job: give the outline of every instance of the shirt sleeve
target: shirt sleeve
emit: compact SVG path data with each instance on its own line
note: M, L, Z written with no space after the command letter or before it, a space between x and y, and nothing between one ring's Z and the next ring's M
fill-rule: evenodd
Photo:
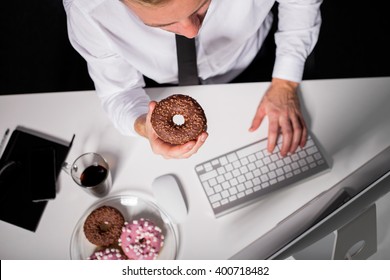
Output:
M273 73L273 77L289 80L297 82L301 82L303 74L305 62L317 42L321 24L321 19L320 6L323 0L278 0L279 4L278 13L278 29L275 34L276 50L276 58Z
M148 112L148 105L150 100L143 88L145 86L142 74L138 71L117 53L113 52L109 42L104 33L95 22L86 15L75 5L65 5L65 9L67 14L67 23L69 39L72 45L87 62L89 74L93 81L95 86L96 92L102 103L103 108L115 126L123 135L138 136L134 129L135 120L140 116Z

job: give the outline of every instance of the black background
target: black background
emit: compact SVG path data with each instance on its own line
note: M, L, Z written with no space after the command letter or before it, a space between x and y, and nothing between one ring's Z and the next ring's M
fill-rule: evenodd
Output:
M71 46L68 39L66 27L66 18L63 6L62 0L41 0L37 1L25 0L9 1L2 1L0 12L0 94L9 94L64 91L87 90L95 88L88 75L86 63ZM385 6L386 1L340 0L325 0L321 7L323 19L323 23L319 40L314 52L316 72L310 79L349 78L384 76L390 76L390 45L389 41L390 27L390 17Z

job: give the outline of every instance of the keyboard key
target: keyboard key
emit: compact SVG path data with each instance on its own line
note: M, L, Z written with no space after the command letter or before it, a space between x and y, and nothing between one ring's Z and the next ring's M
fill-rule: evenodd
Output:
M228 199L224 198L226 199L223 199L220 201L222 205L224 205L228 203Z
M314 154L319 150L314 146L310 147L305 151L309 154L309 155Z
M208 172L212 170L213 170L213 168L211 164L212 163L207 162L209 163L205 163L204 166L205 171Z
M306 159L306 160L309 164L315 161L315 160L312 156L308 156Z
M292 162L291 157L286 157L284 158L283 159L284 163L287 165L291 163Z
M256 177L258 177L262 174L260 170L259 169L255 169L254 171L253 169L253 175Z
M218 193L215 194L210 196L209 195L210 202L213 203L222 199L222 196Z
M221 192L222 190L222 186L220 185L218 185L214 187L214 191L217 193Z
M262 161L260 160L259 160L255 162L256 167L259 168L263 166L264 165Z
M233 178L233 176L231 172L227 172L229 173L224 174L224 178L227 180L229 180Z
M228 183L230 182L223 182L221 186L222 186L223 189L228 189L232 186Z
M307 163L304 159L300 159L298 162L299 166L302 167L307 165Z
M242 183L246 181L244 176L242 175L241 175L237 178L240 184L241 183Z
M268 164L268 168L271 170L275 170L277 168L276 164L272 162L273 163Z
M234 195L238 193L237 189L234 187L230 188L229 191L230 195Z
M229 192L226 190L225 190L221 192L221 196L224 198L230 197L229 196Z
M225 173L226 173L226 171L224 167L219 167L217 170L218 174L221 175Z
M216 170L210 170L212 171L203 174L199 176L201 181L206 181L212 178L217 176L218 174Z
M285 176L284 175L280 175L282 176L277 177L277 181L280 182L284 180L285 180Z
M243 166L239 169L242 174L244 174L248 172L249 171L247 167L248 166Z
M225 167L226 171L232 171L234 169L233 165L229 163L229 165L228 163Z
M259 160L263 158L264 156L264 154L260 151L256 153L255 154L256 158Z
M211 187L215 186L217 184L217 180L215 178L211 178L208 182Z
M261 184L262 189L263 188L266 188L270 186L271 185L267 182L265 182Z
M308 156L307 155L305 151L303 150L302 150L298 152L298 154L300 158L304 158Z
M250 172L246 173L245 172L245 176L246 180L250 180L254 178L253 174Z
M243 184L239 184L238 186L237 184L237 190L241 192L245 190L245 186Z
M252 154L248 156L249 163L250 162L255 162L257 160L254 154Z
M260 176L260 178L262 182L266 182L269 181L269 178L267 174L264 174Z
M225 177L223 175L219 175L216 179L218 183L221 183L225 181Z
M245 194L249 195L249 194L253 193L253 190L251 189L247 189L245 192Z
M226 157L224 156L223 155L220 159L220 164L223 166L229 163L228 162L228 161Z
M237 155L234 153L230 153L232 154L227 155L227 158L230 163L234 162L234 161L238 160Z
M252 181L255 186L258 185L260 185L261 182L259 178L257 177L252 180Z
M263 174L266 174L270 171L267 166L264 166L260 169Z
M299 156L296 154L292 154L291 156L291 160L295 162L299 160Z
M278 154L274 153L276 154L272 154L270 157L273 162L275 162L279 160Z
M240 161L242 165L246 166L249 162L249 160L245 157L240 160Z
M241 149L237 151L236 152L239 158L247 157L247 156L251 154L255 154L257 152L266 148L266 141L262 141L262 142L255 144L250 145Z
M251 171L255 170L256 168L255 164L251 163L248 164L248 169Z
M254 186L252 182L253 181L246 181L244 184L246 188L246 189L250 189L251 188Z
M279 168L284 166L285 165L283 161L284 160L279 160L277 161L276 162L276 166L279 167Z
M283 169L279 168L275 170L276 174L279 176L283 175L284 173Z
M315 153L314 156L315 159L318 160L322 158L322 157L319 153Z
M229 182L231 186L235 186L238 185L238 180L236 178L232 178Z
M263 163L266 165L270 163L271 163L271 159L268 157L264 157L263 159Z
M315 145L314 144L314 143L312 139L310 138L309 137L306 143L306 146L307 148Z
M204 171L204 169L202 165L198 165L200 166L197 166L195 170L196 170L197 173L200 173Z
M208 196L210 196L216 193L214 191L212 188L208 188L207 190L206 188L206 192Z
M236 197L241 198L245 196L245 193L243 192L241 192L236 195L238 196Z
M218 202L216 202L212 204L213 209L214 208L217 208L221 206L222 205Z

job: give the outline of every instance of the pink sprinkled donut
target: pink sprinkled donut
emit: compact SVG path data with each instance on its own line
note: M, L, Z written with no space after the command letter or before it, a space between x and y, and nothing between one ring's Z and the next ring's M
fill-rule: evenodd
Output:
M115 248L105 248L94 252L88 259L91 260L123 260L127 259L126 257L119 249Z
M124 227L122 228L122 232L121 236L119 240L119 244L122 248L123 251L129 259L140 260L151 260L156 259L164 243L164 237L160 228L153 223L149 220L141 218L140 220L134 220L130 223L126 222Z

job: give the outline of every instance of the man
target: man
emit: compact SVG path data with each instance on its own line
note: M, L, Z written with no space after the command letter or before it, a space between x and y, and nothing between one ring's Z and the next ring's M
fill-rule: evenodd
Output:
M150 123L150 117L156 103L149 100L143 88L145 85L143 75L161 83L178 83L178 73L174 33L196 39L198 73L203 84L231 82L249 65L261 48L272 26L273 15L270 11L276 0L78 0L64 0L64 6L67 13L69 38L73 46L87 60L89 73L95 84L96 92L102 101L103 107L118 129L126 135L140 135L147 138L154 152L168 158L186 158L197 152L207 138L207 132L200 135L196 141L174 146L163 142L155 133ZM256 131L265 116L269 118L268 149L271 153L281 132L283 138L281 156L295 152L298 146L305 146L307 130L300 108L297 93L297 88L302 78L305 61L317 41L321 20L319 8L322 0L278 0L278 31L274 34L277 47L271 83L260 103L249 130Z

